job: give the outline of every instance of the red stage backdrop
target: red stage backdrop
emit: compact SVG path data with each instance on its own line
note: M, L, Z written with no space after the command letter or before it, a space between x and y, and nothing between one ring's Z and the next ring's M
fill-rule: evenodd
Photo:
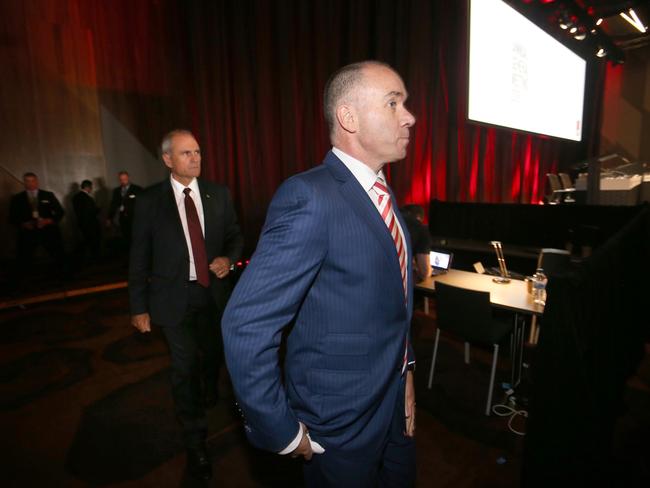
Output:
M364 59L378 59L392 64L403 77L410 94L409 107L417 118L407 160L390 165L388 174L399 204L417 203L427 207L430 200L536 203L545 195L545 175L591 156L597 147L603 71L594 61L589 68L584 143L563 141L470 124L466 120L467 3L463 1L431 0L211 0L187 2L179 0L35 0L28 2L6 2L0 8L5 72L1 102L8 129L2 137L8 154L18 154L27 161L34 147L41 151L40 160L47 161L55 153L64 162L77 152L91 152L100 161L116 143L108 137L105 121L118 124L153 154L163 132L174 127L189 127L197 134L204 153L205 177L228 184L235 198L249 247L253 247L273 193L285 178L320 163L329 146L322 110L322 90L327 77L339 66Z

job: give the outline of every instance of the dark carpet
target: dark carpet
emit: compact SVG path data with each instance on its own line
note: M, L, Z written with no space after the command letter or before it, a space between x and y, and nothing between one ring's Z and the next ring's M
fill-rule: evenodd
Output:
M185 477L181 431L175 419L168 380L169 362L163 336L158 330L146 335L135 333L129 323L126 291L113 292L2 312L0 334L0 402L2 439L0 457L6 467L2 486L110 486L129 487L200 486ZM418 407L418 487L518 487L524 438L508 431L507 418L483 415L489 377L489 352L472 348L472 364L464 365L462 344L447 340L441 342L433 389L426 388L432 345L433 320L418 313L413 327L418 362L416 381ZM300 462L254 449L245 440L225 370L220 381L221 400L208 414L210 430L208 445L216 475L210 486L229 487L295 487L302 485ZM626 479L648 454L647 439L650 432L650 399L644 382L629 391L630 410L621 419L616 439L621 479ZM506 357L499 365L498 382L509 379L509 363ZM501 388L496 387L494 401L502 399ZM517 428L525 429L523 420Z

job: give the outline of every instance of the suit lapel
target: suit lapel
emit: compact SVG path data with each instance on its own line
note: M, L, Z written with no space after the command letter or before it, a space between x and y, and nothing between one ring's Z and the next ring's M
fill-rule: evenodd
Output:
M178 236L185 245L183 247L185 255L189 263L189 252L178 209L173 189L169 178L164 185L161 197L161 205L163 209L162 214L170 216L170 222Z
M382 249L394 276L398 279L399 287L403 290L400 268L395 245L386 225L372 201L356 179L339 159L330 151L325 158L325 163L335 178L342 183L339 188L342 195L354 211L369 228L378 241ZM400 223L404 229L404 224L400 218ZM396 199L390 193L394 203ZM396 211L396 216L400 213Z
M204 220L204 237L206 248L206 250L211 248L208 243L211 242L214 237L215 229L208 223L212 222L216 222L216 217L214 205L216 196L210 192L202 180L197 180L198 182L200 193L203 210Z
M410 311L413 303L413 291L414 289L412 279L413 281L412 267L413 257L411 243L411 238L408 229L399 209L395 208L395 214L403 231L405 240L405 244L407 251L407 290L409 290L407 297L408 301L407 305ZM390 188L389 189L393 203L397 201L396 200Z

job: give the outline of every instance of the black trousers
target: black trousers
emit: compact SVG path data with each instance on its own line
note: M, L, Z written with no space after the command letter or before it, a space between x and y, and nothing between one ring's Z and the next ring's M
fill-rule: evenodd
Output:
M39 246L43 246L50 256L56 263L59 267L63 268L65 257L61 233L57 224L47 226L40 229L28 230L22 229L18 231L17 242L17 258L20 265L27 268L31 266L34 253Z
M170 350L172 371L171 376L172 393L177 416L182 426L184 442L187 448L196 448L204 443L207 433L207 425L204 402L204 395L207 389L216 389L223 352L220 324L220 315L208 290L191 281L188 307L182 322L176 326L162 328Z

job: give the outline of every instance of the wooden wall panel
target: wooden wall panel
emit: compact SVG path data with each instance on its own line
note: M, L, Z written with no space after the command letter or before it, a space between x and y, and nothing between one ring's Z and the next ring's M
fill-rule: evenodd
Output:
M116 172L123 169L129 170L138 184L147 185L161 178L166 172L157 157L157 146L162 134L173 127L190 125L184 117L182 71L178 69L181 50L178 31L167 0L29 0L25 1L9 0L0 3L0 65L4 68L0 83L0 164L8 180L16 182L27 170L39 174L42 187L54 191L63 203L69 202L80 181L87 178L94 180L100 202L106 206L110 188L116 185ZM63 223L70 249L75 238L75 224L70 207L66 205L69 212ZM1 185L0 204L7 203L15 185ZM0 225L0 232L5 236L12 236L4 218ZM0 257L7 257L12 246L0 246Z

